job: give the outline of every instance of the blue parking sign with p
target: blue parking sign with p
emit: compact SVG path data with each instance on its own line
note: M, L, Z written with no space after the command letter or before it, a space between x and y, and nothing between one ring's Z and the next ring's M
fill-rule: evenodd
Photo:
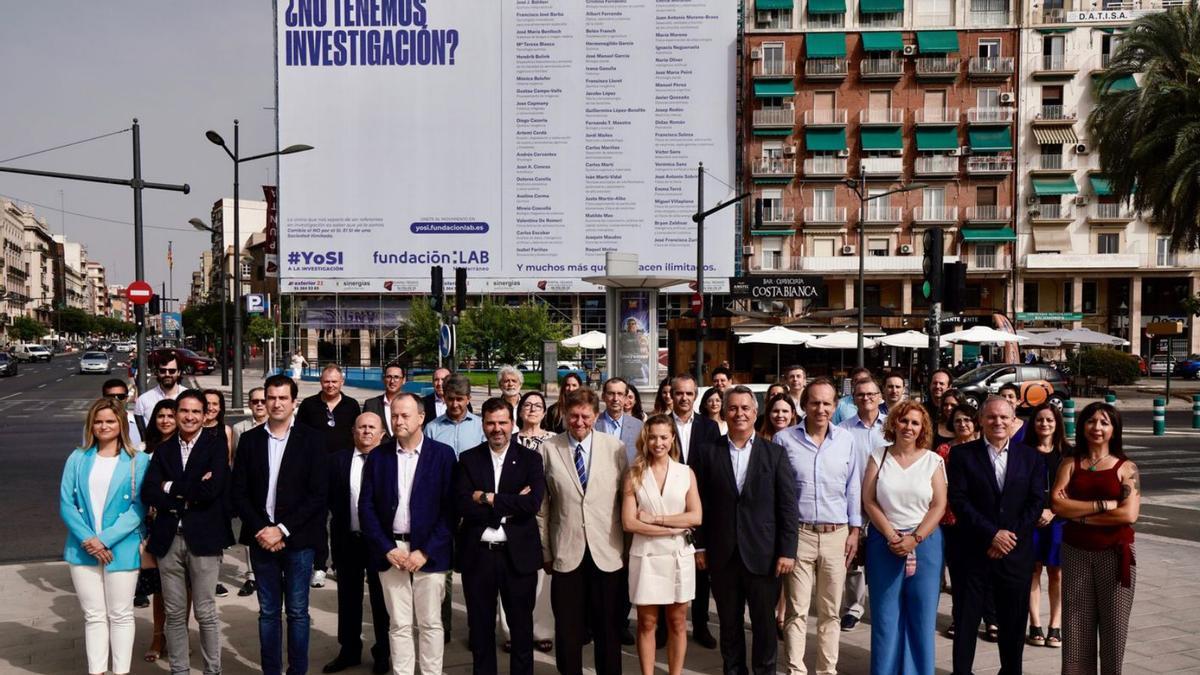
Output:
M246 294L246 310L248 314L267 314L269 307L269 302L267 294L256 293Z

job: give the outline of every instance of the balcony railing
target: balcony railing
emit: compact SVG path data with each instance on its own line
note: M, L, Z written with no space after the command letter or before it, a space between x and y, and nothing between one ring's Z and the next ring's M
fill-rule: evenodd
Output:
M1125 204L1119 203L1095 203L1090 207L1089 217L1098 220L1132 220L1136 217L1136 213L1132 208Z
M885 175L898 175L902 173L903 169L903 161L901 157L863 157L861 160L863 170L868 174Z
M960 110L957 108L919 108L914 111L915 115L915 122L918 124L957 124L960 120Z
M1076 268L1095 269L1099 270L1136 269L1142 262L1142 257L1139 253L1109 254L1040 253L1024 255L1024 267L1031 269L1062 270Z
M953 13L949 12L919 12L915 16L915 26L922 27L946 27L955 25Z
M1044 9L1039 12L1035 10L1033 20L1034 23L1039 24L1063 23L1066 22L1067 9Z
M991 173L1008 173L1012 171L1014 167L1014 160L1010 158L995 157L989 156L975 156L968 158L967 169L968 173L976 173L980 174Z
M846 207L806 207L803 212L805 224L846 224Z
M901 76L903 73L904 60L896 58L865 58L860 63L860 72L863 77L882 77Z
M904 110L891 108L869 108L860 111L860 124L902 125L904 121Z
M899 207L876 206L868 202L867 208L863 219L865 223L899 223L903 221L903 209Z
M1031 220L1074 220L1073 210L1070 205L1058 204L1038 204L1033 206L1030 214Z
M998 256L993 250L992 252L976 252L972 255L969 269L975 269L992 270L997 268Z
M766 108L753 111L753 125L756 127L791 127L795 125L795 110L791 108Z
M830 58L809 59L805 61L805 75L808 77L845 77L847 73L847 59L842 57Z
M1075 70L1072 59L1070 59L1064 54L1054 54L1052 55L1042 55L1035 70L1043 72L1065 72Z
M969 108L967 113L968 123L1011 123L1014 117L1014 110L1010 107L986 107L980 108Z
M978 221L1005 222L1011 220L1012 212L1012 206L990 205L967 206L965 216L967 221Z
M882 13L860 14L859 21L860 26L871 28L898 28L902 26L903 20L903 12L895 13Z
M934 156L920 156L916 158L914 166L915 173L919 175L950 174L957 174L960 166L958 157L936 155Z
M961 59L957 57L938 57L926 56L917 58L916 72L918 76L943 77L950 77L955 76L959 73Z
M1076 118L1076 113L1073 107L1057 104L1040 106L1035 114L1035 121L1061 122L1074 121Z
M914 218L914 222L923 223L956 222L958 218L958 208L953 206L935 206L931 207L917 207L913 210Z
M1006 10L970 10L970 22L971 26L984 27L1002 26L1009 23L1009 12Z
M756 176L789 176L795 174L795 160L791 159L773 158L756 158L752 164L752 174Z
M981 57L977 56L971 58L969 62L968 69L969 74L975 75L1006 76L1012 75L1014 71L1014 61L1013 57Z
M796 74L795 62L776 60L759 60L754 62L752 73L754 77L791 77Z
M795 222L795 215L793 207L772 206L774 207L764 207L762 210L762 221L764 225L786 225L789 227L793 226Z
M805 125L844 126L847 124L847 113L846 109L838 109L819 109L805 110L803 116Z
M808 14L806 18L807 27L810 29L819 29L842 28L845 24L845 14Z
M804 160L804 172L806 176L845 176L847 167L847 159L830 156L818 156L808 158Z

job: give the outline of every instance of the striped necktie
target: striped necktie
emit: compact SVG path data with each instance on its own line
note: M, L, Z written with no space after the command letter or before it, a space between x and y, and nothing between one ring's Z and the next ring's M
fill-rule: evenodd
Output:
M588 479L587 468L585 464L582 444L577 444L574 457L575 461L575 466L582 488L586 492Z

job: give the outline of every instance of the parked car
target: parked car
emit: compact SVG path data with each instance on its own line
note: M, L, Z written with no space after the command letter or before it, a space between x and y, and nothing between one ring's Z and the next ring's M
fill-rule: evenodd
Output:
M174 354L182 373L189 374L207 374L213 372L216 367L216 360L200 355L193 351L183 348L161 348L149 352L147 356L148 366L152 369L157 367L160 359L165 355Z
M131 342L122 342L115 344L115 348L117 352L129 352L133 350L135 345Z
M15 346L12 353L17 360L30 362L39 361L50 362L52 358L52 352L44 346L37 344L22 343Z
M1149 363L1149 376L1165 376L1169 370L1173 375L1175 372L1175 365L1167 354L1156 354L1151 356Z
M18 372L18 363L17 359L6 352L0 352L0 376L4 377L15 376Z
M1177 362L1174 367L1173 374L1186 379L1197 379L1200 375L1200 355L1192 354L1187 357Z
M80 357L79 374L94 373L100 373L107 374L111 373L112 368L109 356L104 351L87 351Z
M998 394L1000 387L1007 383L1015 383L1020 388L1021 394L1019 408L1032 408L1047 400L1060 409L1063 401L1071 398L1069 383L1066 377L1055 368L1042 365L993 364L975 368L954 380L952 386L962 391L971 404L978 407L991 395Z

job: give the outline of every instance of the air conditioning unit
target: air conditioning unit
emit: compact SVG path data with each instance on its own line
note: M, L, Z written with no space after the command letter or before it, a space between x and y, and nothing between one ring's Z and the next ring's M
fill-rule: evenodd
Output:
M1084 195L1077 195L1074 199L1074 204L1078 206L1083 206L1088 204L1088 197Z
M793 155L796 153L796 149L795 145L784 145L783 148L783 155Z
M1006 104L1010 105L1015 104L1016 98L1015 93L1011 92L1002 92L999 97L1000 104Z
M969 145L959 146L958 153L961 156L967 156L971 155L971 148Z
M903 45L903 56L912 56L916 55L917 51L917 45Z
M837 157L842 158L848 158L849 156L849 151L847 150L841 150L837 152Z
M955 148L948 151L947 156L954 157L959 157L962 153L962 148Z
M899 246L899 255L912 255L913 251L912 245L908 244L903 244Z
M762 50L756 48L751 50L751 60L762 60L763 56Z
M743 244L743 254L748 256L752 256L756 253L754 244Z
M1085 142L1081 142L1076 144L1074 149L1076 154L1082 155L1087 154L1090 150L1089 146Z
M855 254L855 245L844 245L841 249L842 255L847 256L851 256Z

